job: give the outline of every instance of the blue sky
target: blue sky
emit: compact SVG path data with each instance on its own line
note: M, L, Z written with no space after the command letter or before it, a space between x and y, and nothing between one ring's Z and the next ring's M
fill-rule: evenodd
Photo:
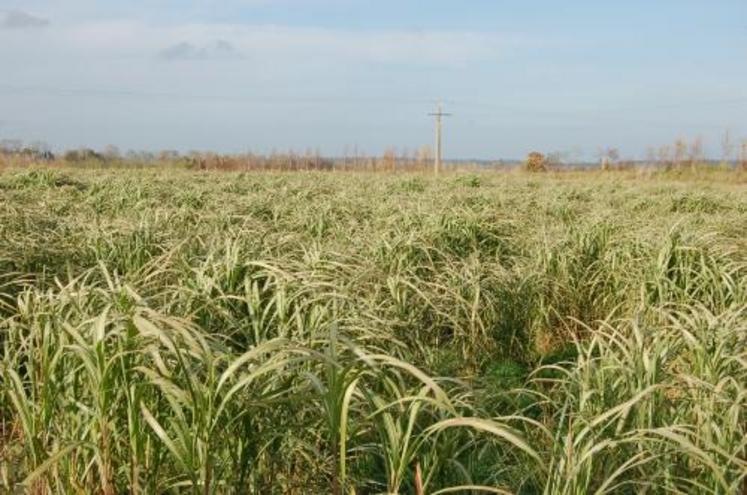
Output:
M445 153L448 157L517 158L532 150L563 152L570 159L593 158L600 147L617 146L625 157L645 157L647 149L680 139L702 138L711 157L721 156L721 138L728 129L734 141L747 137L747 7L745 0L555 1L259 0L189 1L0 0L0 137L46 141L56 148L113 144L123 149L210 149L224 151L320 150L337 156L356 147L362 152L380 153L388 146L411 150L432 142L433 124L426 115L440 98L454 115L446 123Z

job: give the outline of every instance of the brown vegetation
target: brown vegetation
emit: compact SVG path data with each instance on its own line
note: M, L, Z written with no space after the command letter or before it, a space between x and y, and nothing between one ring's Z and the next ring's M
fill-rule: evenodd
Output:
M529 153L524 163L524 170L531 172L543 172L548 170L548 161L545 155L539 152L534 151Z

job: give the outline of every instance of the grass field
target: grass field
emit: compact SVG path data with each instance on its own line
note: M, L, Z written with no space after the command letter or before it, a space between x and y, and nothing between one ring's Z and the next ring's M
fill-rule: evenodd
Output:
M472 493L571 494L612 493L741 493L747 477L747 186L725 174L686 176L622 173L407 175L304 173L196 173L187 171L29 169L0 172L0 491L67 494L243 493L266 494Z

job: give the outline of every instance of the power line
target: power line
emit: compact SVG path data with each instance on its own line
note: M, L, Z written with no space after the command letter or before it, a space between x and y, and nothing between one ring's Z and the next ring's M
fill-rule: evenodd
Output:
M119 89L115 88L107 89L86 87L82 88L65 88L36 85L24 85L0 84L0 92L13 93L25 93L46 94L54 96L111 97L161 98L185 99L274 104L282 103L297 104L326 104L338 102L343 103L380 104L384 102L395 104L420 105L430 104L433 100L422 98L390 97L377 98L373 97L319 96L261 96L254 97L247 95L225 94L181 93L172 91Z
M424 105L432 102L432 100L421 98L393 97L367 97L321 96L296 97L292 96L275 96L253 97L244 95L187 93L158 90L149 91L147 90L87 88L64 88L39 85L26 85L0 84L0 92L13 93L35 93L66 96L101 97L123 97L166 98L222 101L233 102L247 102L263 104L315 104L344 103L379 104L383 103L407 105ZM642 110L686 109L705 106L736 105L747 104L747 97L706 100L691 100L673 103L662 103L647 105L641 103L615 107L578 108L570 110L555 110L551 108L535 109L518 106L509 106L487 100L480 101L456 99L443 100L444 103L463 108L498 109L505 112L526 113L559 116L598 113L604 114Z
M561 116L572 114L609 113L652 110L683 109L690 109L700 107L747 104L747 97L707 100L692 100L684 99L684 101L673 103L661 103L647 104L640 102L630 105L614 107L576 108L569 110L555 110L551 108L534 109L525 107L505 105L488 101L458 100L450 101L452 105L459 107L492 108L507 112L528 113Z

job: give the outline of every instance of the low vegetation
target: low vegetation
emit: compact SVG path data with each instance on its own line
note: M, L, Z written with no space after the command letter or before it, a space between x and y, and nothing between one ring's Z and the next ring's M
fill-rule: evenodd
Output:
M715 172L543 174L448 174L443 176L304 173L229 173L139 170L60 169L11 169L0 173L0 491L18 490L36 494L293 493L517 493L521 494L686 493L735 494L747 486L747 196L734 171L725 182Z
M548 170L548 161L547 157L543 154L539 152L530 152L523 164L524 169L529 172L544 172Z

